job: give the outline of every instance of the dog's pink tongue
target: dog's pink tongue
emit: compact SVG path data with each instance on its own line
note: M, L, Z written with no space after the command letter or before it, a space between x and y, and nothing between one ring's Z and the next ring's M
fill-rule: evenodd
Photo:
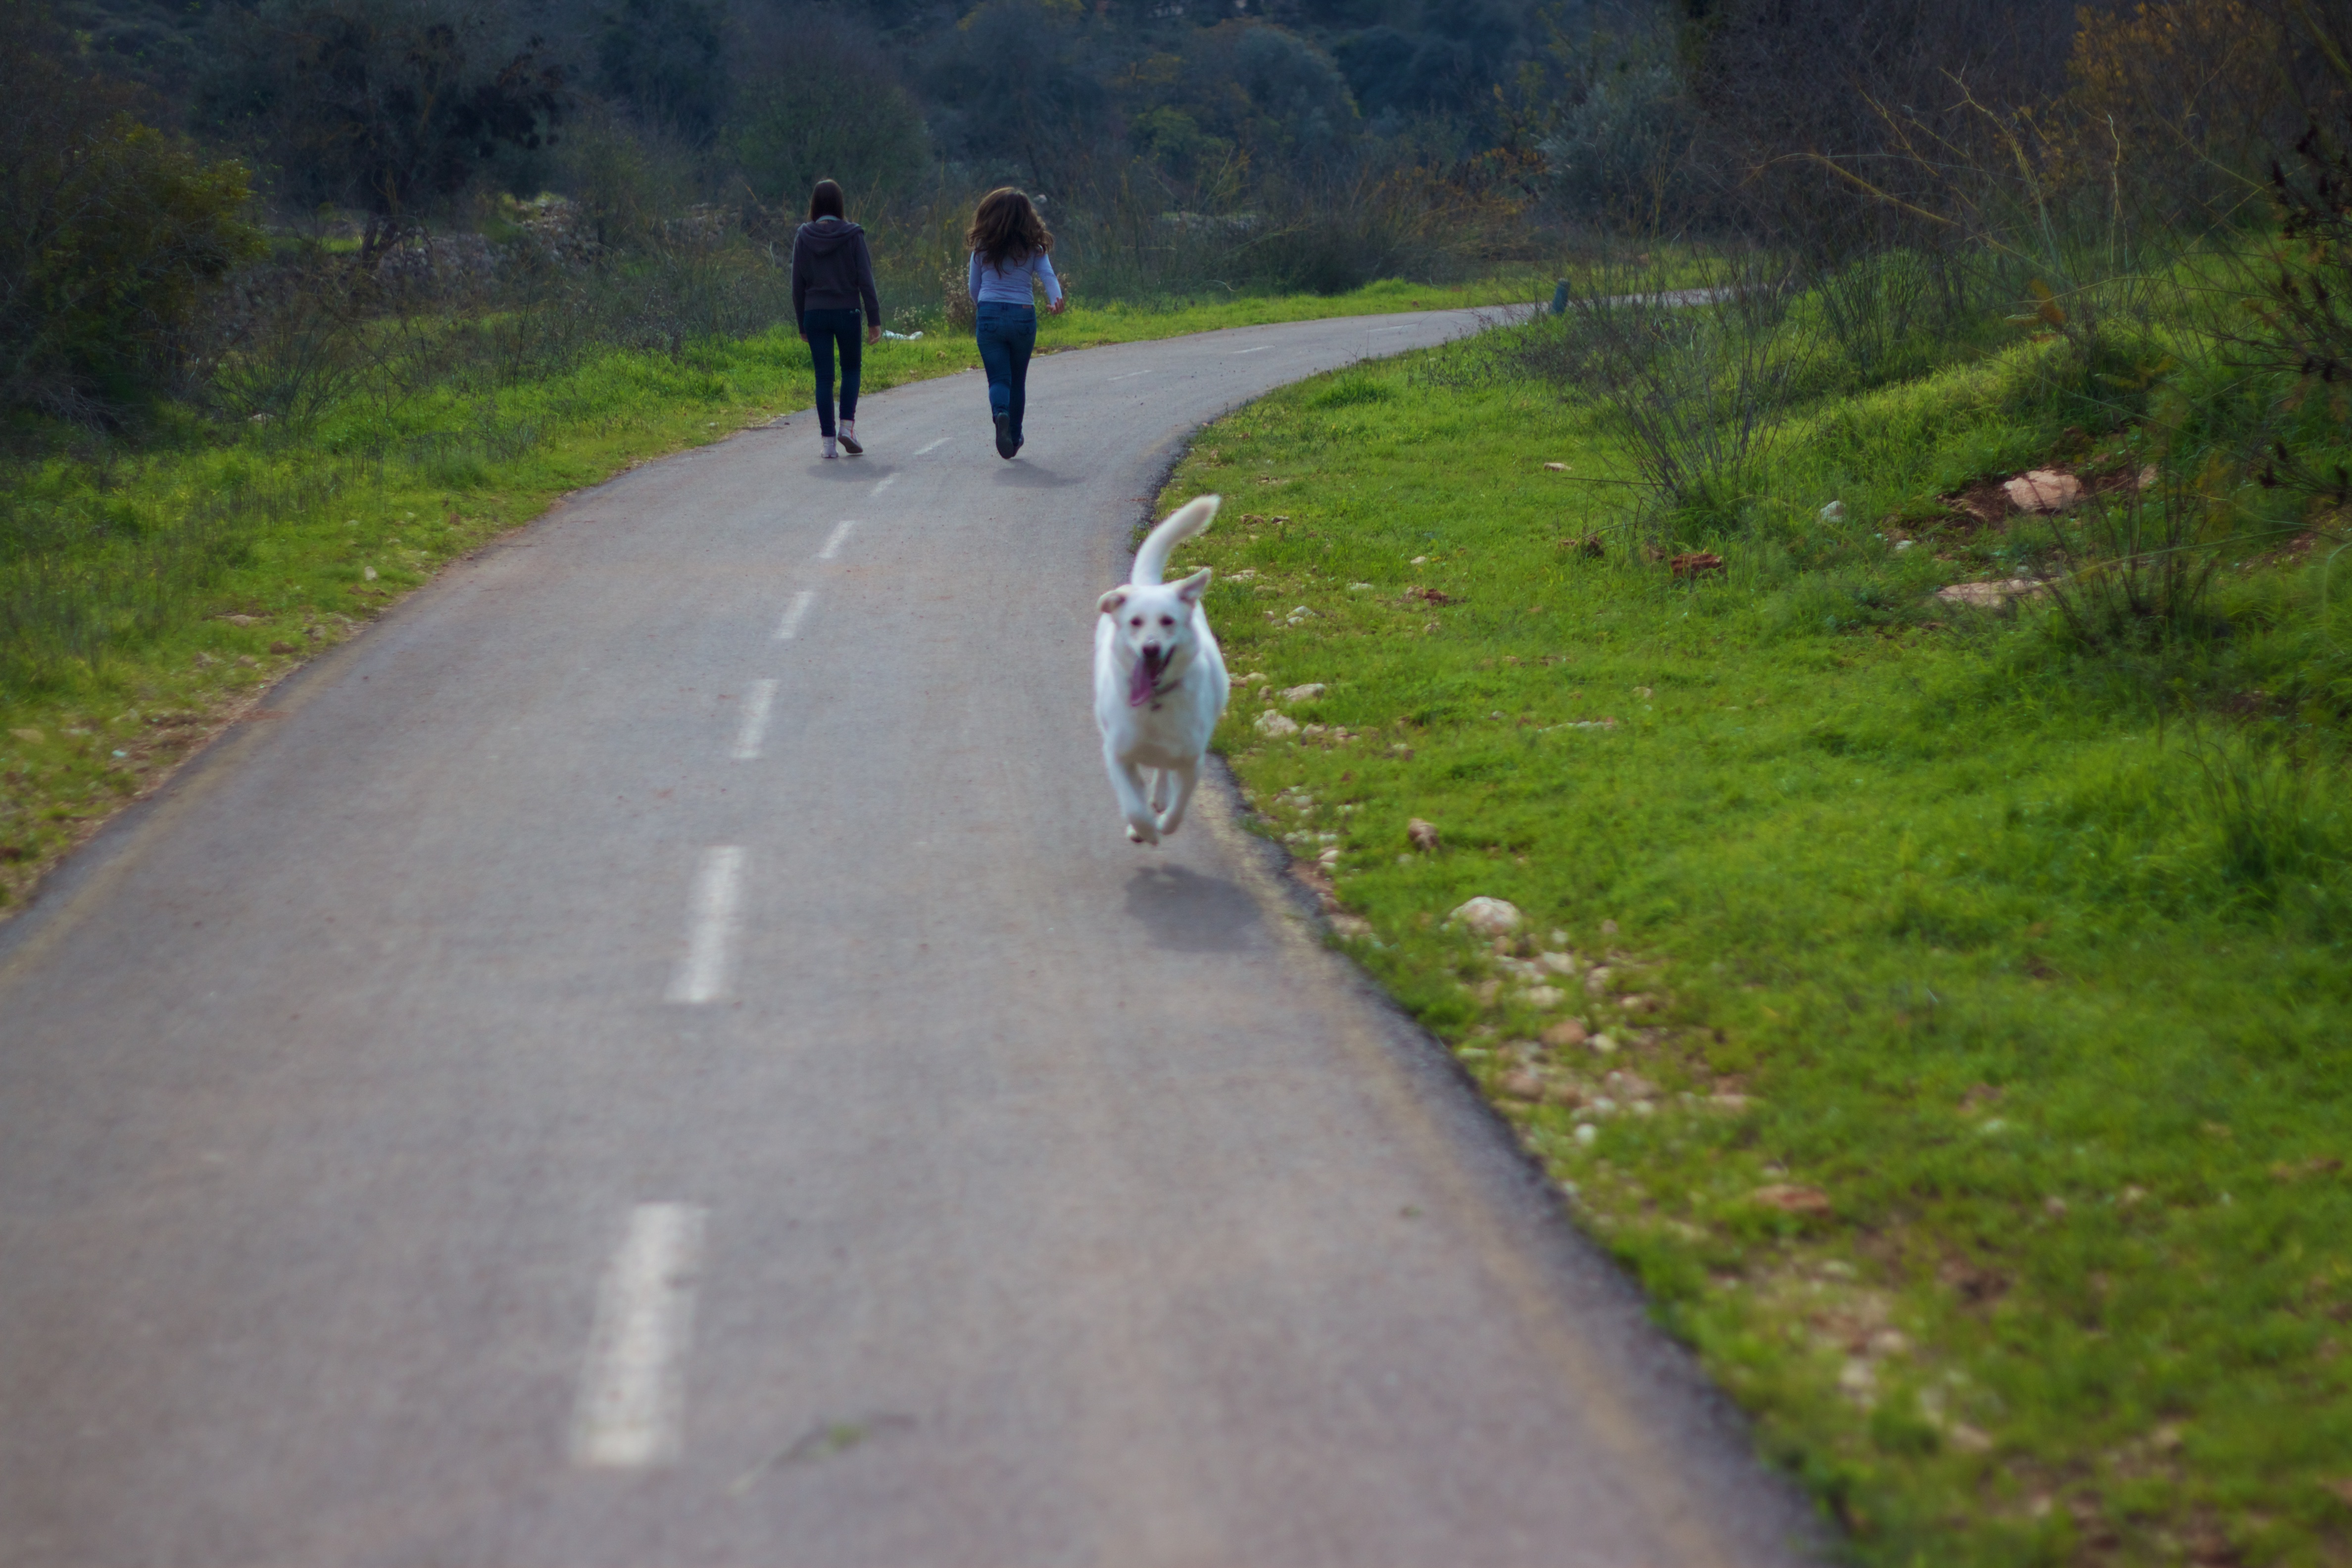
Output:
M1131 669L1128 697L1131 707L1141 707L1155 694L1157 673L1154 661L1139 656Z

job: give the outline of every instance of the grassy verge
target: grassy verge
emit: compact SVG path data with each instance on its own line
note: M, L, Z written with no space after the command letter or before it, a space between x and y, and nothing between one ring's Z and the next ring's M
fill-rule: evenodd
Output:
M449 561L536 515L555 497L651 458L719 438L809 402L807 353L797 339L782 331L740 342L696 343L678 356L614 351L558 376L470 391L437 385L389 400L352 399L298 429L168 422L138 447L72 446L12 467L0 518L0 917L19 905L41 875L123 805L145 793L289 668L348 635ZM1501 302L1528 296L1524 282L1456 288L1382 283L1349 295L1161 301L1156 308L1083 302L1041 324L1042 352L1317 317ZM978 364L968 337L933 335L868 349L863 380L867 393Z
M1289 388L1203 432L1166 497L1222 491L1226 510L1181 564L1218 568L1209 607L1242 683L1221 740L1265 823L1329 899L1339 940L1451 1046L1602 1238L1839 1520L1860 1560L1885 1563L2352 1563L2352 818L2342 763L2352 658L2328 634L2324 595L2342 523L2225 562L2212 605L2232 634L2162 661L2085 649L2041 603L1997 613L1934 598L1939 585L2011 576L2047 523L1977 528L1933 498L2077 442L2084 467L2136 465L2137 434L2070 436L2029 347L1819 410L1785 441L1753 530L1715 545L1724 567L1681 577L1607 526L1626 517L1625 459L1590 408L1511 377L1457 374L1474 349L1444 350ZM1482 895L1517 907L1517 929L1483 936L1452 914Z

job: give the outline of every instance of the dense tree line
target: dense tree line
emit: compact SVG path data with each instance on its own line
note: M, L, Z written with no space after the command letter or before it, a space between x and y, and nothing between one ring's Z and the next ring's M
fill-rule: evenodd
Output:
M112 289L124 341L163 343L172 310L255 249L260 230L341 247L366 273L431 229L515 233L515 201L557 192L583 238L564 255L617 264L688 235L774 239L821 174L844 180L865 217L890 230L895 298L951 260L958 214L989 185L1015 182L1044 199L1093 287L1105 291L1219 284L1338 289L1400 272L1421 277L1601 235L1738 239L1767 247L1855 318L1854 353L1889 353L1914 317L1979 312L2006 235L2132 190L2184 226L2231 207L2265 213L2263 161L2336 112L2326 55L2290 0L2154 0L2147 6L2053 0L18 0L0 87L71 132L24 129L10 267L29 279L79 276L89 229L42 228L32 184L86 191L110 170L144 195L75 198L181 218L126 226L121 253L146 281ZM86 300L71 331L30 318L52 295L4 279L0 340L26 344L10 386L73 383L63 407L123 370L59 372L60 342L102 341ZM1853 300L1837 292L1859 257L1907 256L1899 300L1869 273Z

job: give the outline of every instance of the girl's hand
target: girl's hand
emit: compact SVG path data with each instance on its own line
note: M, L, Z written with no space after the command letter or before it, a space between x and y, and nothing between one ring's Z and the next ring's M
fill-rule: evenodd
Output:
M882 337L882 329L877 322L869 322L866 331L866 342L868 345L878 345Z
M1066 295L1051 301L1048 306L1049 313L1057 316L1064 312L1067 300Z

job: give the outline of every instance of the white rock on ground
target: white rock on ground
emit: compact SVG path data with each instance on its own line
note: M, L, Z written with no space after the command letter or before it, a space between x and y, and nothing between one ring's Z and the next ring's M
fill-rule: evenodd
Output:
M1269 709L1260 714L1254 726L1260 734L1272 738L1288 737L1297 733L1300 727L1297 721L1275 710Z
M1322 683L1307 683L1282 689L1278 695L1284 702L1300 702L1321 698L1326 694L1327 687Z
M2053 469L2032 470L2006 481L2002 488L2010 502L2024 512L2051 513L2063 510L2080 502L2084 492L2081 482L2075 476Z
M1449 923L1460 922L1476 934L1486 937L1506 935L1518 929L1523 918L1519 910L1507 900L1486 896L1476 896L1457 907L1447 916Z
M2002 607L2012 598L2031 596L2042 591L2042 584L2027 578L2012 578L1998 582L1972 582L1949 584L1937 590L1935 595L1939 601L1990 609Z

